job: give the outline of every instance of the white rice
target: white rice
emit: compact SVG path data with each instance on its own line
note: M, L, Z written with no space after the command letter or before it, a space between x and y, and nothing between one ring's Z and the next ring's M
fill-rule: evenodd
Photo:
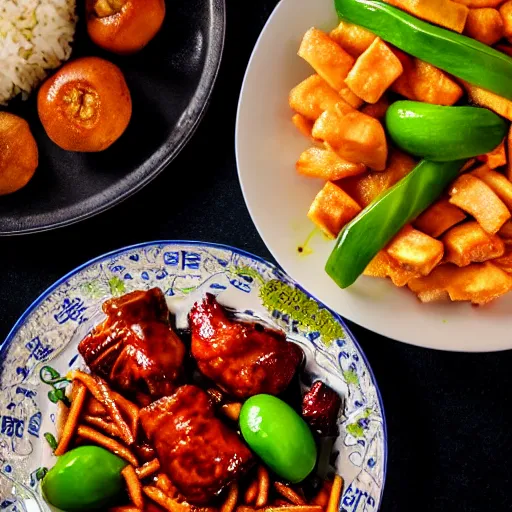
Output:
M76 26L75 0L0 0L0 105L5 105L12 98L20 93L25 100L31 91L46 77L48 71L56 68L63 62L69 59Z

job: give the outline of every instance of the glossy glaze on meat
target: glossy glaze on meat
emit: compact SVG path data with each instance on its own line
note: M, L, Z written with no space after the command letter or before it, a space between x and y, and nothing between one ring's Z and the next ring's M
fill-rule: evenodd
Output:
M236 322L229 319L213 295L208 294L201 302L194 305L189 315L192 333L192 355L196 360L200 371L217 384L220 388L234 397L242 399L261 393L277 395L286 389L302 360L303 354L299 346L286 341L285 335L281 332L266 329L258 325Z
M302 415L312 428L318 432L322 436L336 436L337 422L338 415L342 404L340 396L332 389L321 381L316 381L303 399L302 410Z
M119 298L106 301L102 308L108 318L79 343L78 350L92 371L108 380L112 385L122 390L134 393L138 391L148 392L152 397L157 398L174 392L175 383L181 372L185 351L185 347L177 335L172 331L169 321L169 312L162 291L156 287L147 291L138 291L127 294Z
M172 396L163 398L140 410L141 424L148 438L155 448L163 470L189 503L205 504L228 484L239 477L252 465L253 459L251 452L243 443L239 436L214 416L214 409L207 394L201 389L190 384L179 388Z

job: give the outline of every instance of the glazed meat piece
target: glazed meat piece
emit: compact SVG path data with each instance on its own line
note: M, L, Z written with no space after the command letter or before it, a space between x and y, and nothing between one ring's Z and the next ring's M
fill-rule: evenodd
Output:
M337 419L341 405L341 398L335 391L321 381L316 381L303 399L302 414L304 418L314 430L315 430L322 436L331 436L336 435L336 427Z
M148 438L155 448L163 470L182 494L190 503L199 504L205 503L232 481L240 477L253 463L253 458L249 449L244 445L239 436L214 416L214 409L207 394L201 389L191 384L179 388L172 396L163 398L140 410L141 424Z
M200 371L214 382L223 390L233 396L241 399L262 393L277 395L284 391L289 384L303 356L302 351L298 345L287 342L284 333L264 328L260 325L243 323L230 320L213 295L207 294L203 301L194 305L189 315L192 333L192 355L196 360Z
M180 374L186 347L172 330L169 321L169 312L162 291L156 287L147 291L136 291L115 299L107 300L102 307L108 318L79 343L78 350L91 370L104 378L120 389L130 392L145 391L155 398L171 394L175 388L175 383Z

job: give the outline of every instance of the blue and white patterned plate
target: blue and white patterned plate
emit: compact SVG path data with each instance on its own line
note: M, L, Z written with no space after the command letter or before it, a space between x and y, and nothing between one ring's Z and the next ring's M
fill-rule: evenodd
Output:
M39 495L39 482L46 469L56 462L44 434L55 434L57 406L62 387L67 384L65 377L69 369L84 366L77 352L77 344L90 329L102 319L101 306L105 299L138 289L160 287L165 294L178 328L186 327L188 313L193 303L207 291L216 294L222 304L240 313L284 330L288 338L301 345L307 356L306 372L314 379L319 377L343 396L344 408L339 421L340 434L335 443L337 472L346 480L340 511L371 512L379 510L385 478L387 457L386 426L381 398L369 365L359 346L341 319L310 296L279 269L258 257L230 247L203 243L163 241L143 244L119 250L95 259L68 274L39 297L20 319L0 348L0 476L0 510L7 512L23 510L22 492L14 493L11 478Z

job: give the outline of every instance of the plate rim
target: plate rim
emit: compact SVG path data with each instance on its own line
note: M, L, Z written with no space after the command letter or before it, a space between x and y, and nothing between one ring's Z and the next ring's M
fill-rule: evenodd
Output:
M18 236L39 233L57 229L78 223L101 214L118 205L137 193L162 173L184 148L192 138L206 113L219 73L223 58L226 34L226 0L207 0L212 6L213 17L210 26L210 43L205 60L202 74L198 84L198 90L205 80L206 90L202 99L202 105L193 123L188 132L179 143L167 152L161 162L156 166L134 186L89 211L70 218L54 222L49 222L33 226L29 226L11 230L0 229L0 237ZM205 75L204 71L211 66L211 70Z
M388 459L388 437L386 413L383 399L380 388L369 360L358 341L341 316L305 289L279 265L253 253L225 244L210 242L204 242L196 240L172 240L163 239L159 240L148 241L126 246L104 253L81 264L68 272L43 291L25 310L20 316L11 329L4 340L0 342L0 372L3 363L6 350L11 344L16 334L28 318L43 302L51 293L68 280L88 267L111 257L127 252L152 246L173 245L204 247L230 251L277 269L291 280L294 285L317 303L329 311L340 324L351 339L362 358L368 370L371 381L375 389L381 410L382 417L383 447L383 474L382 485L379 500L379 510L381 506L387 479Z

